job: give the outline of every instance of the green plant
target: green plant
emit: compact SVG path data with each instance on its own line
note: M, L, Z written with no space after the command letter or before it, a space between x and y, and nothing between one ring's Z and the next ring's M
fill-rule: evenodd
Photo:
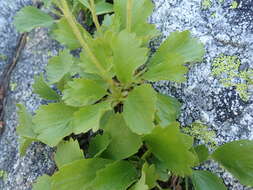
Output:
M244 101L248 101L249 97L249 93L248 92L249 86L253 84L253 71L252 69L241 71L239 70L241 63L241 62L237 56L231 56L221 55L214 59L212 67L212 74L216 77L218 77L219 81L226 87L235 87L239 95Z
M36 27L49 27L53 38L66 46L64 50L59 52L59 55L51 58L47 67L47 81L41 76L36 77L33 87L35 92L43 98L54 102L40 107L33 116L27 112L23 105L18 105L20 122L16 132L20 135L20 153L24 155L28 146L34 141L40 141L52 147L57 147L55 159L58 170L51 176L45 175L39 178L33 189L54 190L127 190L172 189L220 190L227 189L220 179L215 175L207 171L197 171L192 169L208 159L217 161L238 178L243 184L252 186L253 164L253 142L246 140L237 141L223 145L210 154L204 145L194 146L194 138L181 132L179 124L176 120L180 109L180 104L175 98L156 93L148 81L169 80L175 82L183 82L188 69L184 64L201 61L204 53L203 45L190 35L190 31L174 32L167 38L152 56L147 46L150 40L159 34L153 25L147 23L147 18L151 14L153 6L150 0L115 0L113 6L114 14L104 16L102 24L98 21L94 0L90 0L88 6L91 12L97 31L91 36L77 21L73 11L74 1L56 0L52 2L58 9L60 18L56 21L50 16L33 7L26 7L19 12L15 20L15 24L20 31L29 31ZM80 56L74 57L68 50L81 49ZM88 144L83 142L89 131L94 131Z

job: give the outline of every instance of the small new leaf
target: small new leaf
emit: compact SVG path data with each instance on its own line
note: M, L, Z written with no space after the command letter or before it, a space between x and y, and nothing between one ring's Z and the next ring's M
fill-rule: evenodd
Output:
M40 10L36 8L31 6L27 6L27 7L22 8L17 14L15 17L14 23L16 27L16 29L20 32L29 32L33 29L39 27L50 27L54 22L53 18L47 14Z

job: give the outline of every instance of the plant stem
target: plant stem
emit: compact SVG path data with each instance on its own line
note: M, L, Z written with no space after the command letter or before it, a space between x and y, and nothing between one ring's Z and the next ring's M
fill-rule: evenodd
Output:
M61 0L62 3L61 8L62 11L68 23L72 29L73 32L81 45L91 59L92 61L95 65L101 74L104 79L105 80L111 85L113 86L114 84L111 78L107 76L107 74L106 70L102 67L97 59L84 39L81 32L80 31L77 25L77 23L75 19L72 15L70 11L67 3L66 0Z
M96 27L97 31L99 31L100 27L100 25L96 14L96 10L94 0L90 0L90 10L92 14L92 17Z
M132 18L132 14L133 0L128 0L127 3L127 31L130 32L131 32Z
M186 177L185 180L185 186L186 190L189 190L189 186L188 177Z

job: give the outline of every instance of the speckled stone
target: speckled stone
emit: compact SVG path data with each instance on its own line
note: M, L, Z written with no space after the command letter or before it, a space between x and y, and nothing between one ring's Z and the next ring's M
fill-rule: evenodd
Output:
M253 0L244 0L239 2L239 7L235 9L230 9L231 1L225 1L221 4L216 1L212 0L212 6L208 9L204 10L202 9L200 0L154 0L155 5L155 9L150 21L155 24L165 37L175 30L190 30L194 36L199 38L205 44L206 54L203 62L190 66L190 71L187 77L187 82L183 84L176 84L164 81L154 84L155 88L162 93L172 95L181 100L183 104L180 122L186 126L197 120L201 121L215 131L217 135L216 140L219 145L239 139L253 139L253 97L251 92L251 97L248 102L242 101L233 87L229 88L223 87L216 78L211 75L211 68L213 59L221 54L230 55L237 55L240 59L242 64L247 66L253 68ZM239 182L213 162L208 162L201 168L212 170L223 178L225 183L230 190L249 190L253 188L243 187Z

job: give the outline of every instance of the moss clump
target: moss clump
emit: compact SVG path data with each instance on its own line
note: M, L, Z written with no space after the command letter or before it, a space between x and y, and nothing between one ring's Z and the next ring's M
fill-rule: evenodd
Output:
M211 148L215 148L217 146L217 142L215 141L216 133L208 128L209 127L205 125L199 121L195 121L197 122L191 123L193 124L188 127L182 128L182 130L184 133L189 135L193 137L198 140L202 141L203 142Z
M233 1L231 4L230 8L232 9L236 9L239 5L237 1Z
M238 57L236 56L231 56L221 55L213 60L212 71L213 76L217 77L222 84L226 87L235 87L237 92L241 98L242 100L247 101L249 98L249 92L248 94L249 85L253 85L253 70L251 69L247 71L239 71L239 66L240 68L241 63Z
M203 10L211 8L212 4L212 1L210 0L202 0L201 5L202 9L205 9Z

